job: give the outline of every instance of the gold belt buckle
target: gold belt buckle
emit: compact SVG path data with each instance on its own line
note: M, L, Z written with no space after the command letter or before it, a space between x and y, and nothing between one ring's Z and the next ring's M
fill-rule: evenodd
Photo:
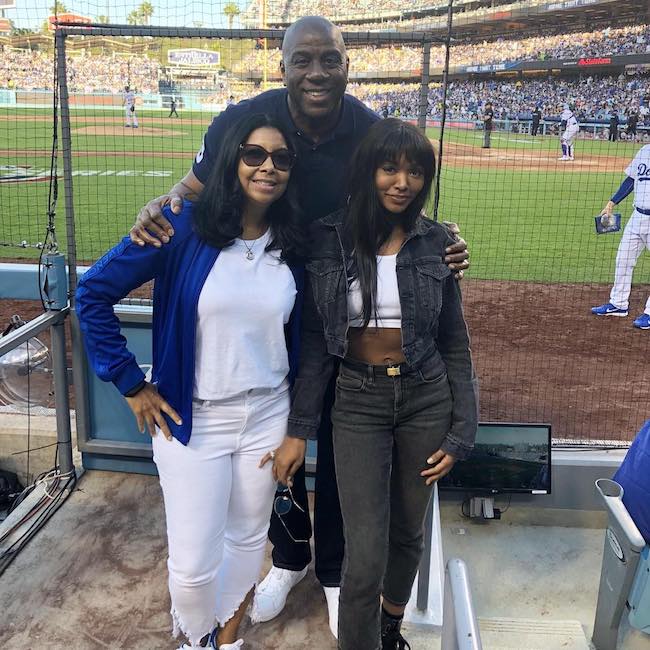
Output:
M388 366L386 369L386 373L387 375L392 377L396 376L400 376L401 373L399 364L395 366Z

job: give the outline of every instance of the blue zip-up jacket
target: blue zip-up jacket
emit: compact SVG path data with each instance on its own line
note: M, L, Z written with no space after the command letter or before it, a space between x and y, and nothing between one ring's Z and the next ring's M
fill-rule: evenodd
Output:
M126 339L121 335L119 321L112 307L134 289L154 278L152 340L153 380L159 392L180 415L183 424L177 426L167 415L163 414L174 437L186 445L191 437L193 387L195 363L195 342L198 300L205 281L220 251L202 241L193 230L193 205L186 201L180 214L175 216L167 206L162 212L172 224L175 233L169 244L158 248L133 244L127 236L92 266L79 282L76 294L76 310L90 363L101 380L112 382L122 394L126 394L144 380L144 374L126 344ZM295 280L297 292L294 308L285 330L290 368L288 379L292 385L297 369L300 345L300 323L303 303L304 267L289 265Z

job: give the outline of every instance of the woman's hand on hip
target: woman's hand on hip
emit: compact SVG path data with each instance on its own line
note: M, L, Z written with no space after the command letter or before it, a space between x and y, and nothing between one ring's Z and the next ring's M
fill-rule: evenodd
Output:
M431 466L431 467L421 472L421 476L426 478L426 485L430 485L442 478L451 471L456 461L455 457L440 450L438 450L427 459L427 464Z
M302 439L285 436L281 445L273 452L267 453L262 459L259 466L263 467L269 460L273 460L272 472L275 480L292 488L293 480L295 474L304 462L306 447L306 441Z
M159 393L154 385L149 383L145 383L144 387L132 397L125 397L126 401L135 415L140 432L144 434L145 424L151 436L156 435L156 424L160 429L167 440L172 440L172 435L162 413L166 413L178 425L182 424L181 418Z

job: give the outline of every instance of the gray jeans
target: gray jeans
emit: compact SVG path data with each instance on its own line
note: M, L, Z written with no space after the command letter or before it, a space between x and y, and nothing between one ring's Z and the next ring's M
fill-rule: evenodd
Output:
M380 595L397 606L408 603L423 549L424 521L432 490L419 473L427 467L427 458L439 448L451 425L452 397L446 373L427 381L419 370L402 370L401 376L387 376L385 366L371 366L344 359L337 378L336 399L332 415L335 460L345 539L345 556L342 574L339 617L339 650L376 650L381 647L380 632Z

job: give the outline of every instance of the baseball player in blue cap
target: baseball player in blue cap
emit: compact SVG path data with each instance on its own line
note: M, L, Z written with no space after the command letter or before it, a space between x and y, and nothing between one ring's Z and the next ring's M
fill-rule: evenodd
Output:
M633 272L637 261L644 249L650 250L650 145L644 145L625 170L626 177L617 191L601 212L601 221L604 227L612 223L613 208L634 190L634 210L624 230L616 257L615 278L608 303L591 308L592 313L598 316L614 316L627 317ZM650 331L650 296L646 303L644 313L634 320L633 327Z

